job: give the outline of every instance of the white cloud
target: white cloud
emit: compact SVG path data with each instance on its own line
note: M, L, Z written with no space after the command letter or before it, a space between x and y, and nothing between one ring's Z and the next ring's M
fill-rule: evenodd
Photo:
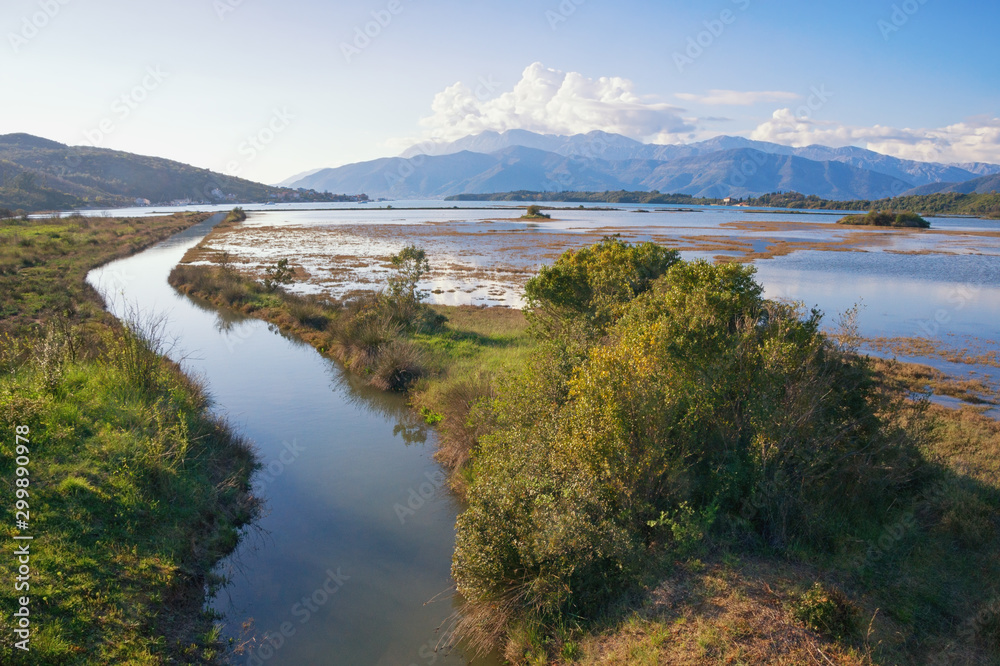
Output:
M702 95L687 93L677 93L676 97L683 100L711 106L749 106L765 102L776 102L796 100L801 96L793 92L773 91L738 91L713 89Z
M555 134L577 134L598 130L625 135L640 140L659 138L689 132L693 129L679 115L683 109L635 94L633 81L618 77L588 78L577 72L563 72L535 63L525 69L520 80L512 90L489 99L481 87L477 94L463 83L456 83L436 95L432 105L433 114L420 121L428 137L438 141L448 141L490 130L499 132L516 129Z
M795 146L818 144L834 146L858 145L877 152L904 159L953 163L980 161L1000 164L1000 118L981 116L941 128L919 129L902 129L879 125L868 127L849 126L830 122L818 122L809 118L795 115L790 108L776 110L771 119L759 125L749 138Z

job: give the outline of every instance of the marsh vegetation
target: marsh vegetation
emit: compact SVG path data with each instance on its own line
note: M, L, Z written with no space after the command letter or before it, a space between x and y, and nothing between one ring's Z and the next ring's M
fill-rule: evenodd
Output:
M408 247L411 271L398 270L391 289L338 301L266 290L260 281L219 266L179 266L170 281L184 291L267 319L302 337L383 388L408 389L412 406L440 430L438 458L453 471L452 486L469 504L459 519L453 573L465 604L456 624L460 636L484 649L500 649L512 663L703 663L705 659L803 662L820 653L846 663L900 663L935 653L996 660L995 615L987 617L964 642L957 642L955 623L988 609L998 590L982 581L1000 579L996 455L1000 450L1000 427L970 406L958 411L930 406L912 393L928 385L901 364L876 361L858 352L849 316L836 339L821 332L822 313L767 300L751 266L684 261L666 247L608 237L592 246L566 253L527 282L527 309L425 306L415 288L398 288L427 268L427 255Z

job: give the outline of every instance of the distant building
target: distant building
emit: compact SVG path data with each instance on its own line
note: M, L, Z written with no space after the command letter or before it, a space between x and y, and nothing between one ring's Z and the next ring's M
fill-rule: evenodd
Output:
M723 199L723 204L725 205L729 205L734 201L732 197L727 197Z
M151 203L149 199L141 198L136 198L134 203L138 206L149 206Z

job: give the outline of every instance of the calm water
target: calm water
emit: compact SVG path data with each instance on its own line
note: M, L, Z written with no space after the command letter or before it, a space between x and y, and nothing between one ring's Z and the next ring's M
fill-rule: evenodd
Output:
M279 648L263 648L239 663L408 665L468 663L459 652L435 653L442 624L452 614L449 569L458 506L442 486L441 470L433 460L433 435L414 423L402 399L365 389L307 346L279 335L263 322L232 317L178 295L165 283L171 267L208 232L211 223L201 225L133 258L117 262L91 274L91 281L111 294L117 312L127 302L169 317L170 329L179 341L173 353L190 372L204 377L220 410L257 445L265 469L256 477L257 492L267 500L268 512L224 566L234 580L212 604L227 617L226 634L239 638L241 624L251 617L258 635L270 634ZM755 263L768 297L794 299L827 312L830 327L838 314L860 303L859 326L863 336L927 337L953 347L970 346L979 351L1000 350L1000 238L900 234L891 245L862 252L803 251ZM534 269L556 250L537 250L555 239L570 244L611 230L635 239L698 234L752 239L754 234L721 226L739 220L830 223L830 215L755 214L739 209L714 208L691 212L635 214L636 206L617 206L621 211L589 211L567 205L545 226L516 221L522 211L507 207L483 212L470 203L450 210L401 210L397 208L441 206L441 202L393 202L394 210L344 204L259 207L246 224L269 232L253 248L256 258L344 253L344 247L301 247L302 236L279 237L273 230L397 227L401 235L393 241L375 234L349 251L373 256L397 250L404 238L427 233L431 259L463 262L487 270L503 259ZM938 219L934 228L967 231L1000 230L998 222ZM790 240L834 239L850 231L816 227L780 233ZM956 365L934 359L917 359L961 376L971 371L1000 382L996 368ZM946 243L949 254L894 254L885 250L940 250ZM712 257L716 252L684 252L685 258ZM135 216L152 210L112 211L114 215ZM435 294L440 302L455 302L455 294Z
M265 322L236 319L177 295L165 281L170 269L211 227L206 223L136 256L91 273L90 282L108 293L117 314L128 304L137 304L147 313L166 313L176 344L172 354L191 373L205 379L219 411L256 444L264 469L256 476L256 492L267 500L266 514L254 529L248 530L236 553L224 564L233 581L211 604L226 616L226 634L239 638L243 621L252 618L258 635L271 634L278 649L262 647L236 663L398 665L467 663L456 650L449 655L432 651L442 637L438 629L452 613L449 570L458 505L444 488L441 469L432 459L434 437L412 421L403 399L357 386L345 373L307 346L277 334Z

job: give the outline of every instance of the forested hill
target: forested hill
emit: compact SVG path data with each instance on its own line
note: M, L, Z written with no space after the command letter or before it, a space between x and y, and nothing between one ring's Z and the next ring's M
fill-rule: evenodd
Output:
M950 192L922 195L915 195L873 200L832 201L812 195L808 196L795 192L764 194L759 197L736 200L739 204L760 208L835 210L906 210L928 215L971 215L985 217L1000 218L1000 195L994 192L982 193L966 193ZM465 194L448 197L447 201L511 201L634 204L688 205L721 205L725 201L721 199L700 198L682 194L665 194L658 192L633 191L575 192L539 192L520 191L486 194Z
M759 207L844 210L900 210L911 211L926 215L971 215L983 217L1000 218L1000 195L994 192L986 193L957 193L953 192L923 195L912 195L876 200L832 201L813 196L807 196L794 192L769 194L746 200L748 205Z
M178 201L215 203L296 200L314 201L337 200L337 196L310 191L273 187L170 160L87 146L70 146L26 134L0 135L0 208L29 211L90 207L134 205L140 199L158 205Z

